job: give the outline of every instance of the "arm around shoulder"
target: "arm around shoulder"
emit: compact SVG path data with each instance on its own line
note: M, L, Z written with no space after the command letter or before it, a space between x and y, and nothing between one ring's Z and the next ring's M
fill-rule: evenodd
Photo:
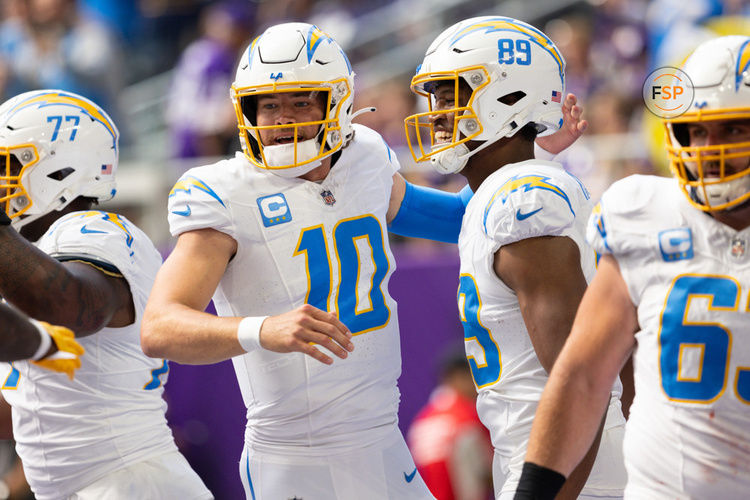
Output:
M128 285L122 277L110 276L95 266L83 261L59 262L37 248L9 227L0 228L0 247L3 251L3 257L0 261L0 293L4 298L29 316L72 329L78 337L89 335L107 326L124 326L133 322L134 318L133 304Z

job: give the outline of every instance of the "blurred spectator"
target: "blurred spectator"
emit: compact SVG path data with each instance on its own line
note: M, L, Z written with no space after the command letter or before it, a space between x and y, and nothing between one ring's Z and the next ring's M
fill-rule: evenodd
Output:
M174 158L227 155L240 149L235 113L227 90L233 82L240 52L247 44L253 25L253 14L249 4L235 2L214 3L204 10L201 21L202 36L186 48L174 72L167 108L166 117L172 137Z
M13 441L12 428L11 407L0 395L0 498L12 500L34 500L34 496L25 477L21 461L15 451L15 442Z
M4 0L4 19L0 31L0 66L5 66L6 78L0 92L3 101L18 93L40 88L57 88L82 94L99 103L112 114L117 114L115 109L115 97L121 86L122 75L120 71L122 61L117 46L109 32L99 23L80 15L76 0Z
M491 473L493 452L489 434L479 419L475 405L477 394L465 355L463 349L452 352L442 360L440 370L440 383L431 395L427 404L416 416L407 433L407 441L419 473L437 500L485 500L492 497Z
M354 121L378 131L391 148L398 151L401 147L406 147L406 141L404 129L404 119L411 113L415 106L417 100L409 87L410 82L409 78L391 80L375 86L367 86L362 77L358 77L354 84L357 90L355 94L354 111L367 107L375 107L377 111L370 113L365 113L357 117Z

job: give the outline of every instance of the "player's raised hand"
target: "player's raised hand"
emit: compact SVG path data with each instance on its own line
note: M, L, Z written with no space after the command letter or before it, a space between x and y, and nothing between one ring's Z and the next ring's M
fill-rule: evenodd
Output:
M84 354L85 350L75 339L75 335L70 329L60 326L52 325L42 321L37 322L48 332L52 339L58 350L50 356L31 362L43 368L53 371L65 373L71 381L73 380L75 371L81 366L80 356Z
M305 304L295 309L280 315L269 317L264 321L260 331L260 343L263 348L276 352L301 352L308 355L325 364L333 364L333 359L319 350L312 344L317 344L324 347L343 360L354 349L354 345L351 341L352 334L344 324L334 314L323 311L309 304Z
M577 104L577 98L574 94L568 93L562 105L563 123L560 129L551 135L537 138L536 143L545 150L554 155L558 154L570 146L581 136L588 126L588 122L581 119L583 108Z

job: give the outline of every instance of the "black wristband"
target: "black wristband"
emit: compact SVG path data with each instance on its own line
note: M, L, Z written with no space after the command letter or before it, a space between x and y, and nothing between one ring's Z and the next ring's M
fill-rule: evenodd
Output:
M514 500L553 500L562 487L566 479L563 475L551 469L529 462L524 462L521 476L515 493Z
M11 224L11 220L9 216L7 215L5 211L0 209L0 225L9 225Z

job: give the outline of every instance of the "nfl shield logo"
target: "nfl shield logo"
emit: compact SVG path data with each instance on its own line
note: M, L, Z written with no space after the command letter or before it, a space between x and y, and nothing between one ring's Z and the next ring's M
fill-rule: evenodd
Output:
M731 242L731 255L735 258L740 258L744 256L745 252L745 241L739 238L734 238Z
M324 190L320 192L320 194L324 201L326 205L333 206L336 202L332 192L329 190Z

